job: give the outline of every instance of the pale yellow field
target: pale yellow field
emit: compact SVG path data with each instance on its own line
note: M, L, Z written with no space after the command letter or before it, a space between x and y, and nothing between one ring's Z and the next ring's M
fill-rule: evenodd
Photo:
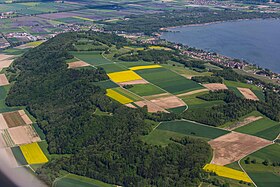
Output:
M233 179L238 180L242 180L242 181L251 183L252 182L250 178L248 177L246 173L236 170L223 166L221 166L213 164L206 164L203 169L208 172L214 172L219 176Z
M137 66L129 68L130 70L134 70L135 72L135 70L150 69L156 68L160 68L163 66L157 65L148 65L144 66Z
M122 104L127 104L133 102L132 100L126 97L111 89L107 89L106 91L107 93L106 95L111 98L121 103Z
M47 157L46 157L41 149L37 143L33 143L20 146L20 148L28 164L39 164L48 162L48 161Z
M145 49L142 47L137 47L135 48L127 46L125 46L122 48L133 50L141 50L141 51Z
M140 80L143 78L139 76L139 75L134 72L130 70L127 70L125 71L110 73L108 75L110 79L117 83L132 81L136 80Z
M170 48L159 46L150 46L149 49L162 50L172 50Z
M33 42L28 43L25 45L32 47L36 47L42 44L44 41L35 41Z
M75 18L87 21L95 21L93 19L81 17L79 16L73 16L71 17Z

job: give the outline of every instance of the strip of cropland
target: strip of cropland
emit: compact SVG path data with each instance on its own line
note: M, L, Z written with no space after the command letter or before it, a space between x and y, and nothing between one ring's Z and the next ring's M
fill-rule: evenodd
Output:
M280 151L280 145L278 144L273 144L262 149L249 155L240 161L242 166L254 182L255 182L258 187L274 187L279 186L280 182L279 167L280 159L279 155ZM246 158L247 159L249 158L248 162L245 163Z
M126 97L111 89L107 89L106 91L107 93L106 95L111 98L121 103L122 104L127 104L132 102L134 101Z
M197 83L182 76L172 71L168 70L164 68L158 68L154 69L148 69L135 71L146 80L156 85L169 92L173 94L178 94L187 92L195 90L202 89L203 87Z
M85 177L72 174L67 174L66 176L62 177L54 182L52 186L55 187L114 187L115 185L108 184L97 180L92 179Z
M72 51L71 54L78 59L83 61L94 66L97 66L105 64L111 64L111 62L106 59L100 54L102 52L90 51L82 51L80 52Z
M230 132L222 129L215 128L201 124L189 121L183 120L181 121L173 121L163 122L159 124L157 128L148 135L143 137L143 140L149 143L153 144L162 145L166 145L171 142L170 139L171 137L176 138L178 138L186 136L191 136L201 138L206 140L210 140L219 137L228 133Z
M249 178L245 172L243 172L233 169L223 166L221 166L213 164L206 164L203 169L208 172L213 172L219 176L234 179L240 181L242 181L250 183L252 182L250 178Z
M256 136L270 140L274 140L278 135L280 132L280 123L272 120L263 115L260 114L261 117L262 115L262 119L255 121L244 126L238 128L234 130L234 131L252 135Z
M128 70L126 71L122 71L113 73L109 73L108 75L111 80L117 83L126 82L138 80L142 80L142 77L141 77L136 73L134 71Z
M48 160L39 146L38 143L30 143L32 144L28 144L20 146L20 148L28 164L40 164L48 162Z

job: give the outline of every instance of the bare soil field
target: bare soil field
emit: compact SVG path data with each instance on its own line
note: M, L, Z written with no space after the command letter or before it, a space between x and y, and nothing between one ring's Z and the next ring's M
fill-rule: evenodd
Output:
M0 86L8 85L9 83L9 82L5 74L0 74Z
M12 152L11 148L2 148L1 150L0 148L1 159L7 162L6 165L12 168L18 167L18 164Z
M78 61L74 62L68 63L68 68L72 69L70 68L76 68L89 66L91 65L83 61Z
M148 112L154 113L159 112L164 112L168 113L169 112L164 109L160 107L149 101L138 101L134 103L136 104L136 105L140 107L142 107L147 106L148 108Z
M207 88L209 90L213 91L220 90L224 90L228 89L226 85L225 84L215 83L211 83L207 84L203 84L203 86Z
M183 106L187 106L186 105L182 100L175 96L169 96L167 97L163 97L156 99L150 100L150 101L159 106L165 109L174 108Z
M0 130L1 130L9 128L2 114L0 114Z
M172 96L170 93L161 93L163 94L159 94L148 96L144 96L142 97L148 100L150 100L157 99L163 97Z
M5 60L0 60L0 69L6 68L10 66L13 61L12 59L7 59Z
M139 79L141 80L135 80L126 82L122 82L118 84L122 86L126 85L130 85L143 84L148 84L149 82L143 79Z
M253 122L259 120L263 118L262 116L250 116L248 117L243 120L233 124L226 128L224 129L229 130L233 130L242 126L244 126Z
M1 131L0 138L0 149L3 148L7 146L4 139L3 138L2 133Z
M25 123L25 124L29 125L33 123L26 113L25 112L24 110L22 110L18 111L19 114Z
M246 99L253 100L259 100L257 96L248 88L241 88L239 87L237 88Z
M208 89L199 89L201 90L197 90L184 93L176 95L178 96L176 97L180 97L187 96L199 93L208 91Z
M27 124L25 122L18 111L14 111L16 112L10 112L4 113L2 114L9 128L15 127Z
M126 104L124 105L130 108L138 108L130 103L128 104Z
M9 128L8 131L12 139L16 145L28 144L31 143L40 141L40 139L36 132L33 129L30 125L24 125L26 126L22 126L11 128Z
M264 139L249 135L235 132L231 132L231 133L221 136L208 142L211 146L214 151L214 152L213 158L211 162L212 164L223 165L221 166L226 165L239 160L240 159L268 145L272 144L272 142Z
M14 57L14 55L12 55L0 54L0 61L10 59Z

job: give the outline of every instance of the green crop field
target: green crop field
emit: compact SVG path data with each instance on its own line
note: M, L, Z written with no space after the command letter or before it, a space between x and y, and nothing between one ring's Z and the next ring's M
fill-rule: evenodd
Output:
M206 91L204 92L194 94L181 97L182 100L187 104L190 109L195 108L211 107L217 105L222 104L225 102L220 100L214 101L207 101L197 98L197 96L203 95L208 93L208 91Z
M165 146L172 142L170 139L171 137L174 138L181 138L186 136L187 135L175 132L164 130L156 129L149 134L149 135L142 137L142 140L149 144Z
M115 185L112 185L96 180L85 177L80 176L72 174L67 174L66 176L61 178L62 179L56 180L52 186L55 187L112 187Z
M106 80L106 81L95 82L94 85L99 86L104 89L114 88L118 87L118 85L110 80Z
M106 72L106 73L110 73L115 72L127 70L128 69L120 65L116 64L104 64L97 67L103 68Z
M226 134L230 132L229 131L224 130L196 123L189 121L172 121L168 122L165 122L161 123L157 129L161 130L165 130L175 132L181 133L182 134L196 136L204 138L213 139Z
M151 84L140 84L136 85L132 85L134 86L131 88L129 88L129 90L138 95L143 96L148 96L158 94L165 93L164 91L157 87Z
M172 113L180 114L185 111L187 106L182 106L181 107L171 108L167 110L170 112L174 112Z
M229 81L225 80L224 82L226 86L233 87L250 88L248 89L255 90L262 90L261 88L251 84L242 83L242 82Z
M273 121L268 118L264 116L263 117L263 118L259 120L253 122L247 125L235 129L235 131L239 132L256 136L270 140L272 140L276 138L280 132L280 124L279 122Z
M101 52L82 51L84 52L73 52L72 50L71 54L76 57L76 58L86 62L92 65L96 66L106 64L111 64L111 61L106 60L108 59L103 58L103 56L99 53Z
M19 147L12 147L11 149L19 165L26 165L28 164L24 156Z
M148 65L152 65L155 63L150 62L139 61L135 62L119 62L117 63L128 68L136 66Z
M236 88L238 87L228 86L227 86L229 90L233 91L238 97L245 98L241 92Z
M150 82L173 94L178 94L203 88L202 86L191 80L187 79L184 77L174 72L164 68L159 68L155 69L151 69L141 70L137 71L138 74L145 79Z
M251 160L256 159L257 164L245 164L244 160L248 157L246 157L240 162L245 170L253 180L256 184L259 187L274 187L279 185L280 181L280 176L279 174L280 170L279 166L272 166L273 161L274 162L280 162L280 145L279 144L275 144L268 146L250 155L249 156ZM268 167L261 163L265 160L269 161Z
M181 75L186 77L197 76L209 76L213 74L210 72L199 72L186 68L183 67L183 65L178 63L173 63L177 65L175 66L169 64L167 64L161 65L167 69L169 69L176 72Z

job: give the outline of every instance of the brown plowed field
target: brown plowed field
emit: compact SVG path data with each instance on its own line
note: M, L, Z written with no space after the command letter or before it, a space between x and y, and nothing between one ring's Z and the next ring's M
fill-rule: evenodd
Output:
M5 74L0 74L0 86L10 85L9 84L9 82Z
M168 113L169 112L164 109L160 107L149 101L138 101L134 103L136 104L136 105L140 107L142 107L147 106L148 108L148 112L154 113L159 112L164 112Z
M259 100L257 96L248 88L241 88L239 87L237 88L246 99L253 100L257 100L255 101Z
M15 127L19 126L24 125L26 124L24 120L22 118L18 111L14 111L16 112L12 112L2 113L2 114L9 128Z
M228 89L226 85L225 84L215 83L211 83L207 84L203 84L203 86L207 88L209 90L213 91L220 90L224 90Z
M212 159L211 163L213 164L222 165L226 165L234 162L239 160L244 157L270 144L272 144L272 142L264 139L249 135L235 132L230 133L222 136L208 142L211 146L214 151L213 159Z
M146 84L150 83L143 79L139 79L141 80L136 80L124 82L119 83L119 85L123 86L126 85L133 85L142 84Z
M83 61L78 61L74 62L68 63L68 68L72 69L70 68L76 68L89 66L91 65Z
M170 96L166 97L162 97L157 99L150 100L150 101L158 106L159 106L165 109L175 108L177 107L186 106L186 105L182 100L175 96Z
M12 139L16 145L28 144L31 143L40 141L40 139L36 132L33 129L30 125L26 125L24 126L20 126L12 128L9 128L8 131Z

